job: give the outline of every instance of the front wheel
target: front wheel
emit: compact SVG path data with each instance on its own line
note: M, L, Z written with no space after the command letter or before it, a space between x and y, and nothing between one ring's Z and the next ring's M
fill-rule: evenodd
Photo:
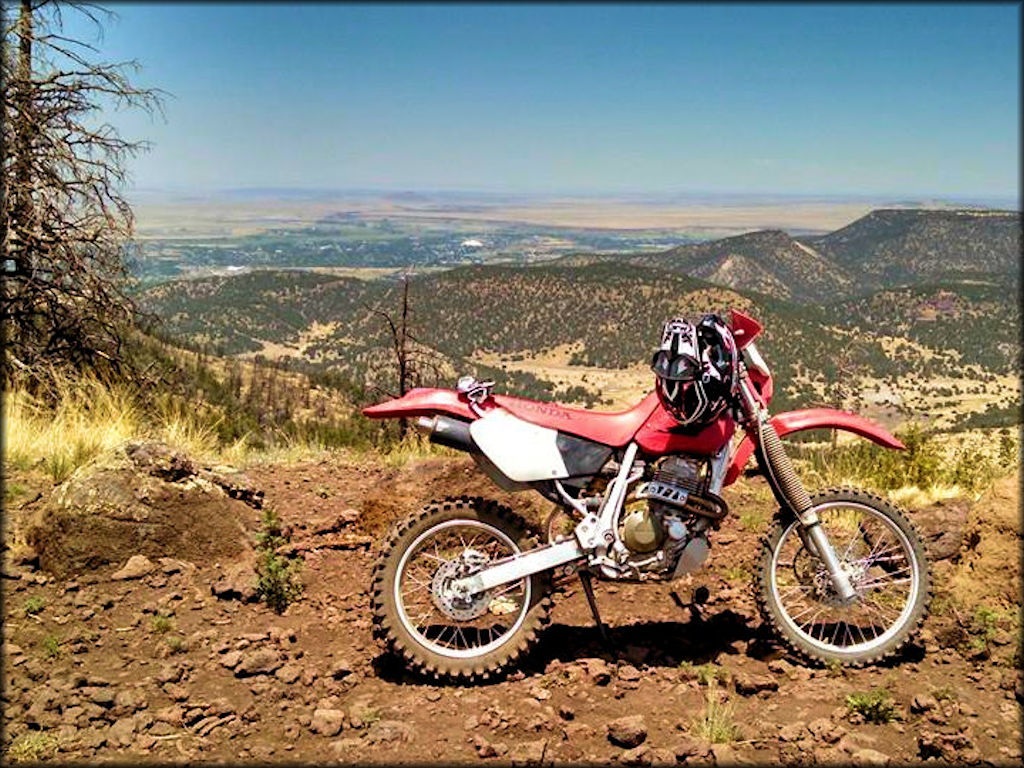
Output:
M930 566L919 535L902 510L880 497L856 489L835 489L812 495L811 500L823 528L857 595L850 604L839 600L825 565L808 548L795 518L779 519L764 544L761 562L758 596L763 616L795 652L812 660L858 666L875 662L896 654L914 635L925 619L931 596Z
M519 554L535 546L521 518L502 506L482 499L464 497L431 504L397 524L383 547L373 573L372 606L375 636L413 669L441 679L481 680L512 665L533 643L540 628L548 622L551 605L547 574L536 574L470 597L461 596L449 587L453 581L479 571L492 562Z

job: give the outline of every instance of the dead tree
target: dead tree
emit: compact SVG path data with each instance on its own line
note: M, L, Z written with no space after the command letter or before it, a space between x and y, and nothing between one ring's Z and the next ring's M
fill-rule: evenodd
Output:
M124 195L127 161L146 148L148 143L127 141L103 117L103 109L130 107L152 113L161 109L161 92L134 86L128 76L138 70L137 62L99 63L93 60L96 49L88 43L64 35L63 13L81 13L100 30L109 13L88 3L20 0L15 20L0 16L3 36L0 70L3 109L0 148L0 251L2 267L2 295L0 325L5 351L0 366L2 377L8 381L15 369L31 370L42 365L81 368L121 367L120 349L136 310L126 291L128 275L125 263L133 232L134 214Z
M400 296L400 309L396 320L390 312L377 308L370 308L373 313L383 318L389 332L394 359L397 388L397 396L402 397L412 388L423 384L426 379L425 372L432 372L435 384L441 374L441 363L440 356L423 345L413 332L411 326L411 310L409 300L409 273L403 272ZM407 419L399 419L399 438L404 438L408 430ZM390 397L395 395L385 391Z

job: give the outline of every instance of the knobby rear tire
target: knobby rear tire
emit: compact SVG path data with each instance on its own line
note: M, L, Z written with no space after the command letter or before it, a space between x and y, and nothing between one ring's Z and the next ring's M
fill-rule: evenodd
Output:
M891 521L907 537L918 565L921 581L913 606L901 629L883 645L857 654L839 655L822 651L793 629L781 616L783 609L778 603L770 582L772 575L772 559L782 537L795 521L790 513L778 512L772 529L763 541L756 595L762 618L793 653L803 660L817 666L837 662L846 667L863 667L896 656L917 634L927 616L932 594L931 566L924 546L914 525L900 508L878 495L854 488L833 488L811 495L812 506L816 507L831 502L848 502L870 507Z
M409 669L437 680L471 682L485 680L507 670L519 660L536 641L540 630L549 623L552 604L550 593L550 578L547 572L530 576L530 601L523 621L500 646L480 656L457 658L441 655L424 646L410 633L401 620L395 598L395 581L403 555L421 534L449 520L465 519L478 521L498 528L514 541L522 552L537 546L524 520L512 511L494 502L480 498L463 496L434 502L398 521L392 528L379 554L372 576L371 603L374 637L389 651L402 659Z

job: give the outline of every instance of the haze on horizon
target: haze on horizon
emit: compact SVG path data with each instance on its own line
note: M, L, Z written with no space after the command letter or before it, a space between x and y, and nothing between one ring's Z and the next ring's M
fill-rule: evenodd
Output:
M139 83L168 90L165 121L121 112L106 115L128 138L151 140L154 148L131 164L136 190L194 191L235 189L438 190L550 194L727 194L999 200L1020 204L1019 4L962 5L554 6L451 5L423 6L119 3L102 40L70 13L66 14L69 32L92 39L105 60L139 60Z

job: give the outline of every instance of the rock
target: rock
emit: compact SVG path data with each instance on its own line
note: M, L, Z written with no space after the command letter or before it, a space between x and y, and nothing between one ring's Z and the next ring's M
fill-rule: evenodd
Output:
M125 717L116 721L110 728L107 735L108 742L119 746L126 747L131 745L134 740L134 736L136 729L136 723L134 717Z
M674 766L676 761L676 757L673 750L665 748L655 748L650 750L649 755L649 763L655 766Z
M546 751L547 744L546 740L541 740L519 743L512 747L509 753L509 758L513 766L542 765Z
M944 733L927 730L922 730L917 737L919 754L922 759L926 759L934 757L952 762L972 762L977 752L969 731L953 733Z
M780 741L787 742L792 742L797 740L804 736L807 729L803 723L791 723L782 727L778 735Z
M412 741L414 737L414 728L406 722L394 720L380 720L371 724L367 734L367 741L371 744L407 743Z
M625 664L618 669L618 679L625 681L636 681L640 680L642 676L640 671L634 666L630 664Z
M296 664L286 664L276 671L275 677L282 682L289 685L295 683L301 677L302 669Z
M342 729L344 723L345 715L343 711L338 709L316 709L313 714L310 724L310 729L315 733L330 737L337 735Z
M957 555L960 551L967 522L969 505L965 502L956 501L952 502L941 501L929 507L915 512L914 520L925 546L929 558L934 562L951 558Z
M778 683L773 677L742 672L735 675L734 680L735 690L742 695L746 696L753 695L762 691L774 691L778 689Z
M220 577L211 583L210 589L212 594L219 599L236 600L243 602L254 602L258 597L258 577L255 570L255 556L248 552L246 556L240 561L232 564L226 568Z
M633 715L616 719L606 725L608 738L616 745L627 748L633 748L643 743L647 736L647 727L642 715Z
M928 712L938 707L938 702L934 696L927 694L916 694L911 704L911 712L916 713L921 713Z
M575 717L575 710L567 704L559 705L558 712L559 717L567 721L572 721Z
M647 745L642 745L626 750L618 756L619 762L625 765L651 765L651 759L649 754L650 750Z
M603 659L595 658L588 658L580 660L583 666L587 676L591 681L598 685L607 685L611 679L611 670L608 664Z
M115 701L115 691L108 687L104 688L99 688L89 694L89 700L94 703L103 707L108 708L113 706Z
M890 758L886 755L873 749L867 748L856 749L850 756L851 762L856 765L877 766L885 766L889 764Z
M242 661L243 655L242 651L232 651L221 656L220 661L221 665L229 669L234 669Z
M329 668L329 676L337 680L342 680L353 672L353 667L347 659L342 658L332 662Z
M184 708L178 705L170 705L154 712L154 718L156 722L179 727L183 725L184 715Z
M123 567L110 576L112 580L128 580L141 578L153 572L156 568L155 564L143 555L133 555L128 560Z
M283 666L283 661L275 650L264 648L245 655L235 669L234 673L238 677L261 675L270 675Z
M479 735L473 735L471 742L478 757L482 759L497 757L498 753L493 744L492 744L483 737Z
M814 720L809 723L807 727L811 734L817 739L830 744L838 742L845 732L844 729L835 724L828 718L823 717Z
M677 743L673 750L674 755L677 761L682 762L686 761L691 758L698 758L708 753L708 746L706 743L687 735L683 735Z

